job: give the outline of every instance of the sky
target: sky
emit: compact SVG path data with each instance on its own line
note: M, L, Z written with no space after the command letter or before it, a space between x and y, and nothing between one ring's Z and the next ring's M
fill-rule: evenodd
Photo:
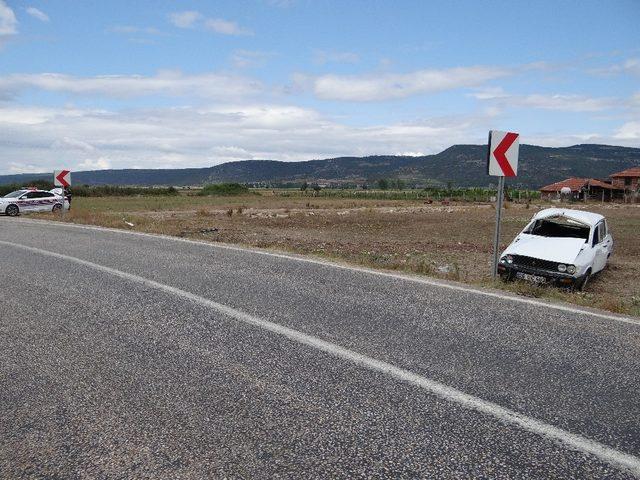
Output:
M55 169L156 168L204 167L230 161L251 159L298 160L379 154L421 155L437 153L454 144L485 144L490 129L520 132L521 142L552 147L594 143L640 147L640 0L583 1L392 1L362 0L110 1L0 0L0 174L50 171Z

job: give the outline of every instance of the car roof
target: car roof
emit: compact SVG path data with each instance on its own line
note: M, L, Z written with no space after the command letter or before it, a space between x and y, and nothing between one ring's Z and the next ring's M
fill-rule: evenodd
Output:
M534 217L534 219L539 219L560 216L564 216L585 224L592 226L596 225L599 222L604 219L604 216L596 213L586 211L560 208L549 208L539 211Z

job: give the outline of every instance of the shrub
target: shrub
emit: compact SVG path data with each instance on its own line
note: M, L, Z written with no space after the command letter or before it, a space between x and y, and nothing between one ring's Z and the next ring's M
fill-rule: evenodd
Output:
M249 192L249 188L247 186L237 183L221 183L217 184L213 184L207 185L199 192L199 195L204 196L229 196L245 194Z

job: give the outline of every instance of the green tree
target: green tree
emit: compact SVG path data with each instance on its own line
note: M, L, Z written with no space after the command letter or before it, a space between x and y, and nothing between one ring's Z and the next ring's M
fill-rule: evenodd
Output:
M403 190L405 187L405 183L403 180L399 179L395 179L391 181L391 187L398 190Z
M378 183L378 188L382 190L387 190L389 187L389 182L387 179L381 178L383 179L379 179L377 183Z

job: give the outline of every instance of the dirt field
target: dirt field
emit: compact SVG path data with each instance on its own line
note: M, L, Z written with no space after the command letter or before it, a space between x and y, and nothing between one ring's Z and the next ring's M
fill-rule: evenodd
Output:
M511 290L523 295L558 299L621 313L640 315L640 205L575 205L571 208L584 208L606 215L615 240L616 250L607 270L596 276L585 293L576 293L519 282L507 284L491 281L490 271L495 211L491 204L460 203L447 205L440 203L427 204L421 200L382 200L276 196L263 194L238 197L157 197L75 198L67 221L173 235L217 242L233 243L321 256L376 268L400 270L441 278ZM552 205L510 203L505 210L502 227L502 248L506 246L537 210ZM53 218L52 213L40 217Z

